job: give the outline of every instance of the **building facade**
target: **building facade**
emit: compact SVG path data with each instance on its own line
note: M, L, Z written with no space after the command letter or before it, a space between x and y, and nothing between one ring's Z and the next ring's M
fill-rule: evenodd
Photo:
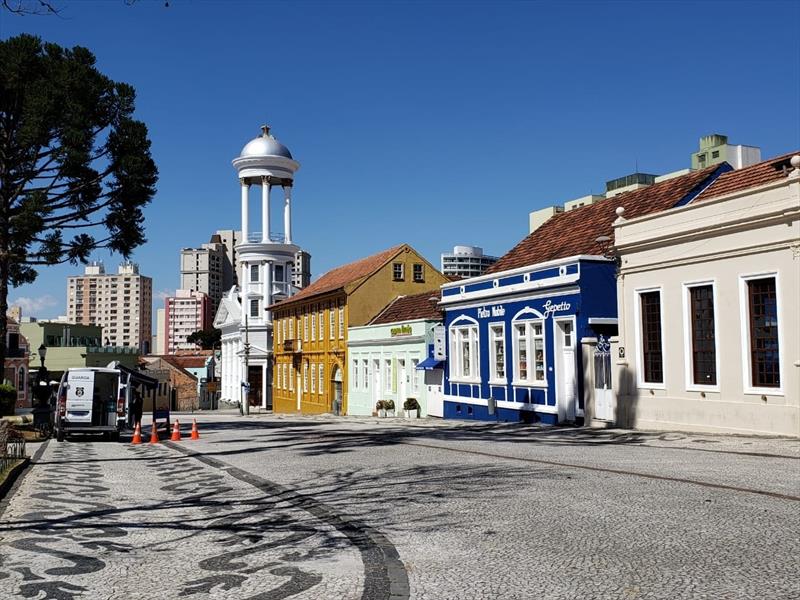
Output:
M546 423L579 422L585 417L584 385L580 343L583 338L615 336L617 324L615 261L608 251L615 219L621 214L641 216L688 203L731 167L725 165L692 173L556 215L515 246L481 277L449 283L442 288L448 356L444 385L444 418L539 421Z
M91 325L67 324L58 322L36 321L20 323L20 331L28 341L33 369L38 368L39 362L37 351L41 345L47 346L46 365L52 379L58 379L61 373L70 368L87 367L105 367L114 360L129 368L135 368L140 354L138 347L130 346L107 346L103 344L103 332L100 326Z
M208 243L203 244L198 248L182 248L180 257L181 289L204 293L210 298L212 307L216 310L225 292L238 283L238 276L236 247L241 241L241 232L233 230L218 230L211 237Z
M735 169L739 169L761 162L761 148L750 146L729 144L727 135L713 134L700 138L698 152L691 154L691 169L700 169L726 162Z
M800 436L800 248L800 156L787 155L723 175L689 205L666 212L619 221L616 225L616 247L621 260L618 288L620 324L618 346L615 355L616 423L631 427Z
M189 350L197 347L196 345L187 341L188 337L198 331L211 329L212 311L210 298L205 293L188 290L177 290L175 296L165 298L164 318L165 324L164 339L162 343L165 347L165 354L173 354L180 350Z
M333 269L291 298L275 304L272 308L276 320L275 337L274 410L280 412L322 413L329 412L346 414L348 386L347 352L348 328L365 325L397 296L435 290L447 280L427 261L408 245L402 244L352 263Z
M446 276L465 278L479 276L483 274L488 268L498 260L498 257L484 255L482 247L473 246L465 246L455 246L452 253L441 253L441 273Z
M438 362L427 369L425 364L434 341L434 331L442 324L438 290L410 296L402 296L394 300L365 326L349 328L347 334L347 349L349 369L349 383L346 403L348 415L371 415L375 410L376 403L380 400L393 400L398 414L402 414L403 404L409 398L415 398L420 406L420 416L429 416L429 402L436 405L433 410L434 416L441 416L441 410L437 410L442 402L442 365Z
M272 375L273 321L269 306L294 294L298 290L291 281L296 255L302 249L292 239L292 187L295 173L299 167L288 149L270 134L269 127L263 126L261 135L245 145L239 157L232 161L238 173L241 191L241 241L235 248L240 270L238 284L227 291L216 312L214 327L221 330L222 400L229 402L245 402L249 405L272 408ZM279 186L283 192L283 232L275 234L271 222L271 190ZM260 232L250 221L250 192L255 186L261 190Z
M86 325L96 325L102 327L105 338L103 346L135 347L145 354L151 352L152 322L152 278L139 274L138 264L129 262L121 263L116 274L106 274L102 263L96 262L86 266L84 276L68 276L67 289L67 320L71 323Z
M29 408L32 404L32 399L29 389L29 372L30 348L27 338L21 333L18 321L10 316L7 316L6 349L4 368L4 382L15 387L17 392L16 408ZM19 309L15 311L16 317L21 318L21 312Z

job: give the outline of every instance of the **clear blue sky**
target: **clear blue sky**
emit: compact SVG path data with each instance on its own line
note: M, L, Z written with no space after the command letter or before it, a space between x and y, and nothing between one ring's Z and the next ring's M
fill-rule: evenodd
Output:
M95 53L102 72L136 86L138 117L148 124L160 175L158 193L146 213L148 242L133 257L154 281L154 297L179 285L179 248L203 244L216 228L239 228L239 188L231 161L265 121L301 164L294 191L293 237L312 254L313 275L403 241L410 243L434 263L455 244L481 245L490 254L502 255L526 234L529 211L603 189L604 181L635 171L662 173L686 167L701 135L715 132L729 135L731 142L761 146L764 158L800 148L800 3L796 2L350 2L170 1L140 1L129 7L121 0L89 1L55 0L65 7L61 17L16 17L0 12L0 37L29 32L65 46L84 45ZM47 318L64 312L66 275L83 272L81 265L42 269L37 283L11 291L11 300L26 298L38 308L33 315ZM98 254L114 270L119 258Z

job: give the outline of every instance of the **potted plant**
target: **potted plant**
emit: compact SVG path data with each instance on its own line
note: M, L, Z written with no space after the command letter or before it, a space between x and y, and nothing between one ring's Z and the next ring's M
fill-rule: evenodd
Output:
M380 400L376 402L376 406L375 407L377 412L377 416L381 418L385 418L387 413L386 414L386 410L385 401L381 400Z
M420 406L416 398L410 397L405 400L403 405L404 415L405 419L415 419L419 417Z
M395 404L392 398L384 401L386 412L386 417L395 417Z

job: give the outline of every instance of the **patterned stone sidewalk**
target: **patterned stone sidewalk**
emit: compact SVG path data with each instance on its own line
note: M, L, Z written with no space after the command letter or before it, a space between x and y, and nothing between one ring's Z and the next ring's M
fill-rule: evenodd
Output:
M144 595L155 598L214 598L259 600L360 597L364 582L364 568L359 547L333 525L297 506L295 499L264 491L225 473L163 446L137 446L95 442L49 443L6 505L0 521L0 598L41 598L71 600L90 598L127 599Z

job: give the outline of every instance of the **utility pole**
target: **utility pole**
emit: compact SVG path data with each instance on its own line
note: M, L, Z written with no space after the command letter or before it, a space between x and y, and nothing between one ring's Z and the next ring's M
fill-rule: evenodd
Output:
M250 351L248 319L249 306L249 302L245 301L243 303L244 315L244 332L245 336L244 349L245 378L242 386L243 390L243 411L244 415L249 415L249 355ZM245 296L243 296L243 300L245 300Z

